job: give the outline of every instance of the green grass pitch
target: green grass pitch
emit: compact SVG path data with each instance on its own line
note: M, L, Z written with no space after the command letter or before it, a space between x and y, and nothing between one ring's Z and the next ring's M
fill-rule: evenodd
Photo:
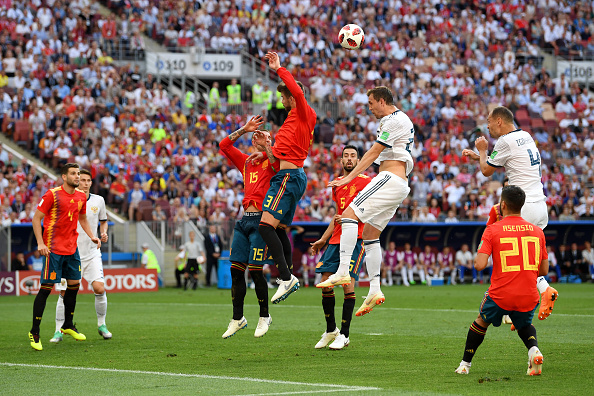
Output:
M64 393L92 394L243 395L300 394L353 395L433 394L574 395L590 394L594 388L594 285L558 285L560 298L551 317L543 322L535 319L540 347L544 355L543 375L539 377L526 377L527 351L517 334L504 325L499 328L490 327L484 342L477 352L469 376L454 375L454 371L461 359L468 327L475 318L486 285L430 287L385 287L386 303L364 317L353 317L349 346L341 351L315 350L314 346L325 329L320 290L313 288L302 289L279 305L271 305L272 325L267 335L259 339L253 337L258 318L258 307L254 292L248 289L245 313L249 326L225 341L221 337L231 317L230 291L211 288L185 292L174 289L164 289L156 293L108 295L107 325L113 334L113 340L104 340L97 335L93 295L79 295L75 317L78 329L87 335L87 342L77 342L68 336L57 346L48 342L53 334L56 296L49 297L41 329L44 351L36 352L30 348L27 336L31 323L33 296L0 298L0 394L5 395ZM343 290L336 289L337 317L340 324ZM367 289L359 287L356 291L358 308Z

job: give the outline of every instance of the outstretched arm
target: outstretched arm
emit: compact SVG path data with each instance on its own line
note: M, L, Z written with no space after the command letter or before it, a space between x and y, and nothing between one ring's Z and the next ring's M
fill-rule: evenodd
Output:
M281 66L279 55L275 52L268 52L263 59L268 60L270 68L275 71L290 91L296 102L296 110L301 117L306 117L307 115L306 111L307 103L304 92L296 82L292 74L287 70Z
M349 175L339 180L335 180L331 181L328 185L330 187L337 187L345 185L352 181L356 177L364 171L378 158L381 153L385 148L385 146L381 144L376 142L371 148L362 158L357 165Z

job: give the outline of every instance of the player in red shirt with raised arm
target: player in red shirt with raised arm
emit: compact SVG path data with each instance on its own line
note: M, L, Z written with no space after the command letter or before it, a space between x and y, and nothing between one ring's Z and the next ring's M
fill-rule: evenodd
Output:
M478 318L469 327L463 359L455 372L459 374L468 374L473 356L484 339L488 325L501 326L503 315L509 315L514 325L518 330L518 334L528 349L528 375L541 375L543 356L538 347L536 330L531 322L539 300L539 294L536 285L536 277L548 274L549 267L548 255L543 231L538 227L524 220L520 214L526 198L524 191L520 187L510 185L503 188L501 196L500 208L504 219L488 226L483 234L475 261L475 268L480 271L487 266L489 256L493 255L493 271L490 286L481 304Z
M268 330L271 320L268 308L268 284L263 275L263 265L272 263L265 243L258 231L258 227L262 216L262 205L266 193L270 185L271 178L275 175L278 164L270 152L270 136L267 131L258 132L266 136L265 147L259 147L254 144L259 150L265 150L270 154L269 158L254 161L248 160L248 156L232 145L243 134L256 131L264 122L260 115L250 119L243 127L226 137L220 144L220 150L240 171L243 177L245 189L245 195L243 201L244 215L235 225L230 258L231 264L233 317L226 332L221 337L228 338L247 326L247 321L243 314L244 301L246 293L246 285L244 275L248 267L254 283L256 293L260 307L260 317L255 333L255 337L262 337Z
M269 189L265 197L263 207L264 212L259 227L259 231L266 244L279 271L281 279L278 290L272 298L272 303L278 303L284 299L299 288L299 280L291 273L292 265L292 251L290 242L285 230L286 226L291 225L297 205L305 191L307 184L307 178L303 169L303 165L313 142L313 133L316 122L316 113L308 104L305 98L303 85L295 80L289 71L281 66L278 54L274 52L268 52L264 58L269 61L269 67L275 71L282 80L276 90L281 93L282 104L289 112L286 119L275 136L275 143L272 149L272 153L279 161L279 171L271 180ZM263 139L262 135L256 133L258 139Z
M322 288L322 304L327 324L327 328L320 341L315 345L316 349L325 348L328 344L330 349L339 350L350 344L349 336L351 319L355 304L355 296L354 285L357 280L361 265L365 257L365 251L362 245L362 233L364 224L360 221L359 225L357 242L350 261L349 272L352 279L351 283L343 285L344 297L342 316L342 325L340 331L336 326L334 309L335 305L335 297L333 287ZM330 237L329 245L316 267L316 273L322 273L322 281L326 280L329 276L337 271L340 263L340 256L339 252L342 229L340 222L341 215L357 195L361 191L371 182L371 178L364 175L359 175L346 185L332 188L332 197L337 206L337 214L320 239L311 244L314 255L322 249ZM348 176L357 165L359 160L358 149L354 146L348 145L342 150L341 164L343 168L343 177Z
M67 289L64 295L65 319L61 331L80 341L86 340L85 335L78 332L72 321L81 277L81 262L77 246L78 233L77 228L78 221L87 235L100 248L101 244L100 240L94 236L86 216L86 206L87 198L84 192L78 189L80 178L80 170L78 164L69 163L62 166L61 173L63 185L47 191L39 203L32 221L34 233L37 240L39 253L45 258L41 274L40 289L34 301L33 314L33 323L29 336L32 348L41 351L42 347L39 337L40 326L47 299L55 283L60 283L63 277L67 280ZM45 216L43 236L41 223Z

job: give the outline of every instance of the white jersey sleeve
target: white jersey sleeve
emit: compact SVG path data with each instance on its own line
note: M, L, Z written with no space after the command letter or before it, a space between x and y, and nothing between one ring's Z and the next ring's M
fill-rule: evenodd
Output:
M408 116L400 110L396 111L382 118L377 131L377 143L382 144L385 148L374 162L378 165L387 160L398 160L406 163L406 173L407 175L413 170L414 162L410 151L414 143L414 125Z
M523 189L526 195L526 202L537 202L545 199L543 191L543 185L541 181L541 159L539 151L532 137L528 132L518 129L500 137L497 142L491 155L487 160L488 164L495 167L504 167L510 184L517 186Z

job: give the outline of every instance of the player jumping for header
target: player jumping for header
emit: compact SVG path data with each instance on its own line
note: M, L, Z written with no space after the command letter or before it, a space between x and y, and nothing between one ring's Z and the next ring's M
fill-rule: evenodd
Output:
M382 255L379 238L384 229L410 191L407 176L412 171L414 163L409 149L414 142L414 126L408 116L394 105L393 95L387 87L380 86L367 91L369 109L380 122L377 132L377 141L365 155L349 175L341 179L337 179L329 183L329 187L339 187L347 184L364 171L374 162L380 166L379 173L357 196L341 216L342 233L340 240L340 265L338 271L323 282L319 283L317 287L326 288L350 283L349 267L352 254L357 242L358 221L365 223L362 235L366 253L366 266L370 279L370 289L365 301L357 312L357 316L367 314L377 305L383 303L385 299L380 287L380 279Z

